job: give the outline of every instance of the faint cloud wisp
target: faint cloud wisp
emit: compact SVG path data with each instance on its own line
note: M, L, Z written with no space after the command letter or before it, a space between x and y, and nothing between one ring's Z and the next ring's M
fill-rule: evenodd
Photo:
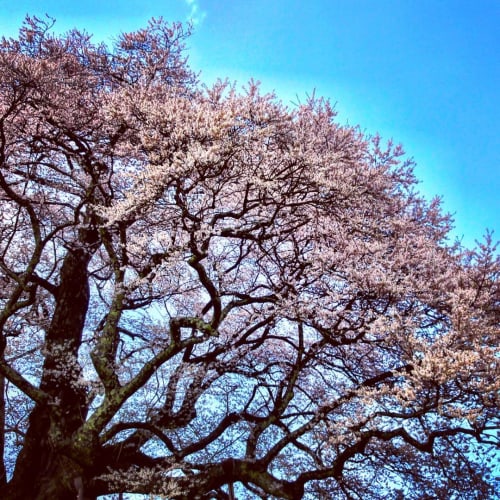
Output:
M188 15L188 20L195 26L201 24L206 16L206 12L200 9L199 4L197 0L185 0L186 4L190 7L190 11Z

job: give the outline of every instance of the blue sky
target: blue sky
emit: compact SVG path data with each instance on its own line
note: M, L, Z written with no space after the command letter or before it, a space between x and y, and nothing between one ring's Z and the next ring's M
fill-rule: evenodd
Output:
M251 77L261 81L264 90L273 90L287 103L303 99L314 90L335 102L340 122L358 125L368 133L380 132L382 136L403 143L408 154L417 161L416 174L421 181L420 189L426 196L441 195L444 199L444 208L455 215L455 235L469 246L482 237L486 228L495 230L496 239L500 239L500 158L498 150L500 131L500 33L500 2L496 0L132 0L81 0L73 2L58 0L0 0L0 33L14 36L26 13L49 14L57 19L56 29L61 32L73 27L83 28L101 39L143 26L149 17L162 15L167 20L194 20L195 32L188 44L191 65L206 82L226 76L243 84Z

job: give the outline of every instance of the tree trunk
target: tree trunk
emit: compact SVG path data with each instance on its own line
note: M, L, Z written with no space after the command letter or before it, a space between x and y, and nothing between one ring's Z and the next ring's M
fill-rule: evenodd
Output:
M0 487L0 499L25 500L31 499L44 500L61 500L83 498L83 475L82 465L69 458L72 436L85 420L87 409L85 388L77 383L81 370L76 360L81 342L83 329L89 301L89 293L87 268L90 257L90 253L81 248L68 251L62 266L53 317L46 335L46 344L47 354L44 363L40 387L45 392L51 396L51 403L47 405L36 404L31 413L23 445L17 460L13 476L7 485Z
M24 500L31 499L44 500L89 499L84 493L83 469L81 465L67 457L66 450L53 441L54 433L60 432L60 427L54 425L53 418L46 409L37 406L31 414L29 429L25 439L25 443L17 461L13 477L6 487L0 490L0 498L11 500Z

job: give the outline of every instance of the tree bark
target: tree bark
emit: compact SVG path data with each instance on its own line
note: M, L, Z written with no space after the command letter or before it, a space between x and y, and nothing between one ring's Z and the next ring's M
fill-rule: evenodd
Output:
M68 500L83 497L82 465L69 458L72 436L85 420L87 409L85 388L76 383L81 372L80 365L76 362L89 302L89 292L87 268L91 253L81 248L69 250L63 261L53 317L46 335L46 345L47 353L43 369L40 388L51 397L51 404L36 404L30 416L23 447L18 457L13 476L7 485L0 489L0 497L6 499ZM76 478L80 478L81 484L74 483Z

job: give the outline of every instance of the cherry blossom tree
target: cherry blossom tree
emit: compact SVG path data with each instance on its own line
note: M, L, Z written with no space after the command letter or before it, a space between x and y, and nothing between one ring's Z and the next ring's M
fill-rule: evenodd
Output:
M94 44L86 33L75 31L56 37L50 19L27 18L18 39L2 39L0 50L0 355L1 498L78 499L135 492L173 499L316 498L358 499L491 498L495 495L493 473L498 455L500 262L490 235L472 251L449 242L450 218L442 214L438 200L428 202L418 194L411 166L401 148L337 123L329 102L315 98L290 109L251 82L241 91L222 81L206 89L187 66L183 45L190 29L153 19L145 29L120 36L113 47Z

